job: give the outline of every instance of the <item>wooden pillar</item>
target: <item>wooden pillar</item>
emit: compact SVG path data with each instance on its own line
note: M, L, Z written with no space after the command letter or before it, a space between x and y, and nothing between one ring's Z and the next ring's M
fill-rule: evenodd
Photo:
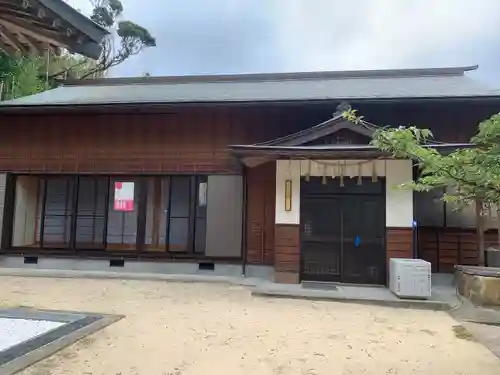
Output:
M300 231L299 227L300 219L300 160L278 160L276 163L276 190L275 213L275 238L274 247L275 255L274 259L275 277L275 282L295 284L300 282Z

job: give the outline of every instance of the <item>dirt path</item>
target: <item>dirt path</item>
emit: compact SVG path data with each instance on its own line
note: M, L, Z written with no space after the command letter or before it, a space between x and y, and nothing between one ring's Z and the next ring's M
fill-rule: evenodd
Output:
M444 374L499 375L500 361L485 348L476 342L456 337L453 328L457 323L444 312L406 310L338 303L279 299L274 300L251 297L247 288L211 284L191 284L139 281L55 279L0 277L0 304L33 306L41 308L123 314L126 318L87 338L22 372L23 375L67 374L104 375L195 375L306 374L310 375L355 374Z

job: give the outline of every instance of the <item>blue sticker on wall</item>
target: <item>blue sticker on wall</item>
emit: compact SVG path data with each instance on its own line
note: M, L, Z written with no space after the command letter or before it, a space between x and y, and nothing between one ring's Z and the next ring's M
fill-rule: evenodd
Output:
M355 241L355 247L358 247L360 243L360 239L359 235L357 235Z

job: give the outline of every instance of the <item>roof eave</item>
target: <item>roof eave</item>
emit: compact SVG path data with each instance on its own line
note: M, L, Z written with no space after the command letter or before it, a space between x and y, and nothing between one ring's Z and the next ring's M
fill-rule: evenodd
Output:
M105 36L109 34L109 31L97 24L93 21L79 12L64 1L62 0L38 0L41 4L52 11L66 21L76 27L76 28L95 42L100 43Z
M372 157L392 157L390 153L382 151L371 145L333 145L330 147L298 146L271 146L249 145L233 145L228 148L236 157L261 156L288 157L294 156L299 157L308 156L341 157L357 155L362 156L368 155ZM445 143L443 144L430 144L426 146L435 149L441 153L446 154L454 151L458 149L478 147L476 145L468 143Z
M426 97L397 97L373 98L305 99L283 100L262 100L228 101L179 101L157 102L121 102L99 103L85 103L81 104L75 103L33 104L8 104L8 102L0 103L0 113L28 112L65 111L98 110L103 110L111 108L120 109L130 108L133 109L150 109L166 107L191 106L241 106L264 105L284 105L309 104L338 103L342 101L348 101L353 104L360 103L403 103L412 101L419 102L434 102L467 101L471 102L482 101L500 101L500 94L498 95L454 96Z
M89 43L79 44L81 45L68 46L71 52L80 54L89 58L96 60L99 58L102 52L102 47L99 43L95 42L87 42Z

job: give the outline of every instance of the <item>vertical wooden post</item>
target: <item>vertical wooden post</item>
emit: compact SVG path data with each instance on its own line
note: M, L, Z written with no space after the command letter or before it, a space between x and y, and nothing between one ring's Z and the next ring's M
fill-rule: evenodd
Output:
M497 205L497 214L496 218L497 230L497 243L496 245L498 250L500 250L500 206Z
M485 252L484 229L484 218L482 214L483 204L482 200L475 200L476 212L476 221L477 237L478 259L478 265L483 266L485 265Z
M71 213L70 219L71 219L70 225L69 248L75 252L77 247L76 235L77 237L78 215L78 207L79 195L80 177L81 176L77 175L70 178L68 178L66 188L66 196L65 211L68 212L68 204L71 202L68 202L70 187L72 188L72 199L70 211ZM64 234L64 238L66 238L66 226L65 224Z
M152 246L155 250L159 249L159 229L161 222L161 215L164 211L164 207L162 205L162 181L161 177L154 177L153 184L153 218L152 223L153 221L152 228Z
M46 54L46 69L45 80L46 78L45 85L47 91L50 87L49 80L49 75L50 57L50 51L51 50L47 49Z
M146 231L147 209L147 193L148 181L146 177L142 177L135 180L138 191L137 202L137 221L136 244L136 251L140 252L144 250L144 246L146 242Z

